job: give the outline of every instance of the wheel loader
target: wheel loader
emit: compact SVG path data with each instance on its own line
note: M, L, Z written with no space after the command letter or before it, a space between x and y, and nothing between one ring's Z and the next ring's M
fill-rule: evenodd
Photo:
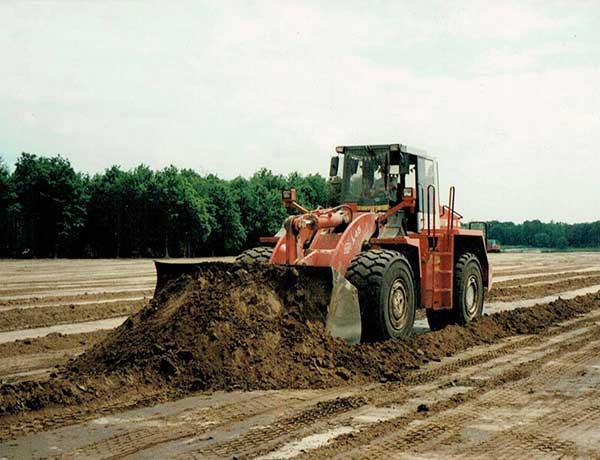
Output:
M399 144L359 146L338 146L330 164L331 197L336 201L329 208L306 209L299 203L294 189L281 191L284 206L296 212L288 217L277 235L260 238L261 246L245 251L235 261L250 266L257 263L293 266L299 270L321 268L322 276L330 276L332 293L327 314L327 329L335 336L341 337L350 343L404 338L411 333L417 309L424 307L430 329L435 331L451 324L465 325L482 314L485 289L491 289L492 280L484 232L460 227L461 215L454 209L455 189L450 187L448 204L439 204L437 161L421 150ZM201 270L201 264L173 264L157 261L157 290L166 282L184 273L192 274Z

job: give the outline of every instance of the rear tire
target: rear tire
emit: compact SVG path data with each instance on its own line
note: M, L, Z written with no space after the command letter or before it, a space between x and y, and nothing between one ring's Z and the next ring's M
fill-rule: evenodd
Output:
M442 329L448 325L453 324L467 325L474 319L482 315L483 309L483 280L481 268L479 261L476 256L470 253L464 253L459 258L455 266L454 279L454 285L453 308L440 310L426 309L428 323L431 331L436 331Z
M346 278L357 288L361 312L362 328L361 342L368 342L402 338L411 334L415 317L416 303L416 291L414 278L411 266L405 256L395 251L387 250L370 250L359 254L352 261L347 270Z
M474 319L482 315L483 309L484 292L482 271L479 261L475 255L471 253L464 253L459 258L455 266L454 283L454 299L453 318L456 323L463 325L467 325Z
M236 262L245 263L259 263L264 264L268 263L271 257L273 252L273 248L269 247L256 247L247 250L238 255L235 260Z

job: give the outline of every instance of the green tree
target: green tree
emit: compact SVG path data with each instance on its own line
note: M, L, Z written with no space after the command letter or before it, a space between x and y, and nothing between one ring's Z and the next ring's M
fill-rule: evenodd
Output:
M259 237L273 235L279 230L288 214L281 201L281 191L286 188L286 180L280 176L275 176L269 171L263 169L252 176L249 180L239 177L232 181L231 186L241 212L241 220L247 236L246 247L251 247L259 244Z
M191 182L172 165L155 174L154 195L158 213L157 225L163 236L164 251L163 255L167 257L174 255L190 256L201 250L210 233L212 220L207 210L206 202L194 188Z
M10 203L10 192L9 187L10 177L10 173L2 157L0 157L0 213L5 213L7 210Z
M14 256L16 252L18 244L19 226L19 207L16 203L16 197L13 190L13 186L10 173L2 157L0 157L0 257Z
M557 241L555 247L559 249L566 249L568 246L568 240L565 238L567 237L561 236Z
M90 179L88 187L89 199L89 204L87 216L87 236L88 244L94 256L109 257L121 257L122 236L124 208L124 193L125 173L117 166L113 166L101 174L97 174Z
M285 188L295 188L297 191L297 198L300 204L309 209L314 209L320 206L326 206L328 202L328 198L329 190L327 180L318 174L311 174L307 176L303 176L295 171L287 177Z
M49 158L23 153L17 162L13 176L14 189L18 203L20 204L25 231L24 239L25 245L31 256L40 257L49 257L70 256L79 253L85 221L86 200L84 180L82 175L75 173L69 161L59 156Z
M540 248L550 247L550 238L547 233L543 232L539 232L534 235L533 242L533 246Z
M211 218L211 230L205 245L205 250L201 252L206 255L225 255L238 254L243 247L246 239L246 232L242 224L240 208L235 195L229 183L212 174L205 177L200 176L191 170L185 170L184 173L189 179L200 196L206 200L208 212Z

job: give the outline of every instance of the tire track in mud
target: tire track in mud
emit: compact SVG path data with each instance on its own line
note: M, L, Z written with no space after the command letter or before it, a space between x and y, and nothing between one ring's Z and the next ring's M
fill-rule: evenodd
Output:
M583 269L590 269L599 265L596 263L582 264L574 263L563 265L555 263L549 266L544 263L531 268L531 266L521 269L505 269L502 267L497 267L498 269L493 271L493 276L503 277L506 276L535 275L549 275L555 273L557 269L568 271L575 271Z
M214 445L205 445L197 451L183 454L177 458L183 459L188 458L222 458L235 455L241 458L251 457L268 452L283 446L291 440L316 434L323 431L335 418L344 415L348 418L348 412L355 412L365 405L380 407L393 407L415 397L406 391L407 385L422 385L426 382L431 382L441 377L444 382L442 386L446 385L458 376L448 373L451 367L455 368L455 373L461 374L460 379L467 379L469 374L464 372L464 367L478 367L482 363L498 357L507 355L529 344L551 340L553 336L549 334L544 338L538 336L526 337L521 340L501 346L496 350L490 351L484 349L482 353L466 359L458 359L450 366L437 365L431 366L438 369L428 369L424 371L416 371L410 383L379 385L353 393L354 401L365 401L357 407L349 405L348 409L341 412L323 413L318 417L314 415L316 411L308 411L312 415L304 422L301 417L294 417L263 427L258 427L251 430L245 435ZM575 328L586 320L574 322L564 327L563 330ZM577 344L586 343L589 334L579 340ZM438 390L438 386L433 386L432 391ZM475 373L479 369L472 369L470 373ZM482 384L476 384L473 388L479 388ZM265 445L270 445L271 449L265 449ZM344 421L337 422L344 427ZM594 317L600 319L600 314ZM318 455L314 458L322 458Z
M420 377L416 377L412 380L407 380L404 384L417 384L422 381L428 381L435 380L436 375L440 375L452 368L458 369L467 365L474 365L481 361L491 360L495 357L506 355L501 350L500 352L488 351L487 357L477 357L462 358L462 362L454 364L449 364L445 371L436 371L431 370L427 371L431 374ZM360 390L360 395L368 399L372 399L380 402L377 404L383 404L389 400L383 397L389 390L381 388L384 386L377 385L376 388L372 388L368 390ZM84 415L79 414L74 416L73 420L85 420L90 418L90 414ZM524 346L530 343L531 338L522 338L526 341L519 345L515 344L515 346ZM394 396L396 402L405 400L404 397ZM102 413L110 413L111 409L107 410L100 410L95 414ZM64 421L60 421L57 425L50 424L46 426L53 426L62 425ZM69 421L69 416L65 416L65 420ZM337 413L332 415L336 417L341 414ZM60 415L54 420L61 420ZM34 428L34 431L38 431L38 428ZM81 298L86 298L86 296L81 296ZM396 388L395 384L393 387Z
M209 454L216 458L220 458L238 453L247 445L256 446L259 441L263 445L268 442L276 441L300 426L310 427L319 420L330 418L365 405L370 401L374 401L378 404L387 404L400 401L395 393L399 392L398 383L391 386L375 385L369 388L341 391L352 395L339 398L340 389L331 390L327 395L335 398L320 402L310 401L311 406L302 413L281 419L266 427L253 430L247 435L216 446L214 449L203 448L200 458L205 458ZM224 407L218 406L214 408L214 416L207 415L199 421L200 425L216 418L222 419L218 425L212 425L202 429L195 427L173 428L166 432L157 428L138 430L99 443L91 449L88 448L76 451L78 455L106 458L106 454L110 452L109 458L120 458L166 443L178 441L184 438L202 437L207 433L221 427L226 428L227 424L258 416L260 412L255 412L242 405L236 403ZM457 369L510 353L523 344L536 337L519 337L518 342L491 345L498 350L487 350L483 353L468 359L459 359L450 365L436 367L435 371L417 372L414 378L409 379L411 383L431 381L440 376L447 374L450 369ZM275 405L286 404L286 398L275 398ZM195 418L195 414L191 413L185 418ZM70 458L68 455L56 458ZM268 411L275 407L268 406ZM266 399L274 399L270 396Z
M471 373L478 372L482 363L488 363L487 367L494 367L493 359L510 356L514 352L527 347L533 347L531 353L536 353L538 348L546 343L557 344L573 338L567 334L581 326L600 319L600 315L596 312L568 322L543 335L510 338L502 343L492 344L494 351L485 346L456 357L452 363L433 363L421 370L415 371L405 383L377 384L364 387L333 389L325 393L321 390L300 392L268 392L253 402L243 403L236 401L228 405L216 405L186 414L183 424L181 418L173 417L156 422L157 426L147 427L141 431L131 431L73 452L62 454L54 458L71 458L76 453L92 458L121 458L143 452L149 455L155 451L172 452L172 444L192 440L189 447L194 447L194 443L206 444L213 435L215 442L229 433L229 441L224 440L212 446L203 446L201 450L183 453L181 458L219 458L228 453L241 454L250 456L264 451L263 440L268 439L272 448L281 447L292 440L311 433L317 433L339 419L370 407L394 407L416 397L408 392L406 388L426 386L425 393L445 388L453 381L458 385L463 385L460 380L465 380L478 392L483 384L468 380L469 368ZM37 431L41 428L50 428L92 418L91 412L68 408L53 416L34 418L15 427L13 434L29 430ZM114 412L118 405L93 411L93 416ZM570 345L576 348L590 339L584 333L577 342ZM299 406L289 403L298 399L298 394L308 395ZM351 399L340 402L335 399L341 393ZM414 419L416 412L413 406L410 418ZM239 429L252 433L245 437ZM252 426L248 421L257 418ZM315 450L316 458L323 458ZM300 410L304 411L297 415L293 413ZM425 400L423 394L417 399ZM270 413L269 417L259 417Z
M72 348L68 350L54 351L50 352L16 356L11 356L4 358L0 358L0 382L13 382L26 379L30 380L46 376L51 372L53 367L64 364L71 358L83 352L84 348Z
M101 416L159 403L177 397L177 392L166 394L151 387L139 387L132 391L124 391L120 393L115 393L110 401L105 401L95 406L74 406L64 407L59 410L43 409L30 416L21 417L15 416L6 416L0 419L0 440L9 439L31 433L35 433L68 425L84 422Z
M330 445L299 456L298 459L331 458L372 459L387 458L395 452L409 458L413 455L425 458L462 458L461 452L465 452L465 443L461 436L462 431L486 415L492 407L527 407L531 400L520 395L526 395L531 387L538 387L562 380L567 376L579 373L582 364L597 361L600 348L597 329L593 329L575 341L563 343L554 350L528 362L514 364L493 378L487 380L476 389L455 399L440 403L438 408L431 405L425 415L416 413L411 416L397 419L366 428L354 436L342 436ZM515 449L506 446L506 456L502 455L502 449L495 450L504 443L504 432L499 432L496 436L497 442L488 441L487 445L466 451L465 458L486 458L484 454L488 454L492 458L515 458ZM590 408L588 396L581 398L587 402L590 419L600 414L598 404ZM564 420L550 413L545 416L560 430ZM570 420L579 423L578 409L564 409ZM536 419L531 422L538 427L540 434L546 433L545 424ZM564 365L548 365L552 360L563 357ZM578 453L579 458L597 458L588 456L588 450ZM517 414L514 424L522 422L522 414ZM454 446L456 450L447 452L445 446ZM530 458L532 452L526 452L525 457Z
M25 295L16 299L0 299L0 309L4 310L22 307L28 308L67 305L76 304L79 302L88 302L96 300L101 301L123 299L121 298L152 296L153 290L146 289L141 291L130 291L124 290L96 293L85 293L69 295L49 295L40 297Z
M142 428L113 436L72 452L49 457L53 459L90 458L121 459L167 442L177 441L186 438L201 438L207 433L248 418L256 418L271 419L281 412L302 411L291 419L307 421L322 413L333 413L353 404L351 398L338 398L339 389L331 390L307 391L305 397L300 393L291 398L284 392L269 392L257 395L246 393L246 399L186 411L184 425L175 417L165 417L154 426ZM316 404L317 410L305 408ZM281 426L287 426L294 422L287 422Z
M478 353L484 355L478 358L472 354L466 354L467 364L471 364L478 359L491 359L499 354L503 354L510 353L511 349L520 346L516 343L522 340L530 340L537 341L553 332L549 331L546 333L542 333L542 335L530 337L524 336L514 337L505 342L501 342L491 345L492 348L498 347L500 351L494 350L490 353L490 345L486 345L478 349ZM406 384L422 383L427 380L436 379L436 374L432 375L430 371L431 367L426 366L424 369L414 372L406 372L401 380ZM44 427L52 426L52 423L48 421L47 415L58 412L62 414L72 412L72 408L62 408L58 407L48 411L29 413L24 414L23 417L26 420L34 419L38 417L44 417ZM112 410L117 410L118 406L111 403L108 412L100 400L97 404L85 404L88 406L88 412L108 413ZM132 407L140 404L146 394L141 389L142 397L138 395L129 402L126 397L122 398L124 406ZM571 320L568 324L561 326L556 330L566 331L578 324L578 321L589 321L590 315L577 319ZM442 362L443 367L448 364L456 368L463 366L465 362L457 364L456 361L466 356L464 355L457 355L457 359L450 358L450 363ZM16 423L12 433L19 433L19 417L14 417L9 419ZM162 395L152 394L151 389L146 393L149 394L147 400L151 402L158 398L159 400ZM448 367L439 369L440 365L434 364L433 368L438 368L437 372L448 373ZM376 396L377 391L371 390L364 396L372 398ZM64 424L68 423L68 417L64 417L58 420ZM82 419L76 410L74 412L76 416L74 421L78 421ZM26 424L24 429L29 430L32 428ZM355 393L351 396L362 396L364 395ZM176 396L178 392L174 392L173 396L168 397ZM388 391L383 392L389 395ZM87 416L91 418L91 414ZM429 375L423 373L429 373Z
M585 278L600 275L600 270L595 270L591 271L571 271L556 273L545 275L529 276L526 278L514 278L502 281L493 281L493 289L500 288L515 287L546 283L559 280L568 280L580 278Z
M25 355L62 350L67 351L70 349L83 346L88 347L105 337L109 332L105 330L101 330L93 332L67 335L55 333L41 337L4 343L0 343L0 357L11 356Z
M600 276L592 276L590 277L576 278L556 281L545 284L524 285L520 285L513 287L500 287L493 286L491 290L485 294L485 302L500 301L507 302L513 300L533 299L559 293L591 286L600 285Z
M562 356L563 362L559 364L548 363L521 381L507 384L504 388L492 390L481 398L468 403L474 417L456 426L450 426L449 430L452 434L448 448L441 450L444 455L454 458L530 458L540 454L547 456L553 454L558 457L581 458L589 459L600 458L599 451L577 446L575 442L560 437L566 428L594 424L597 429L600 416L600 406L597 402L600 390L594 389L576 397L562 397L549 400L542 396L538 398L530 396L531 388L551 388L551 385L581 373L581 367L587 363L596 362L600 348L597 341L591 345ZM495 421L505 425L503 429L492 428L492 434L486 439L480 442L473 442L460 436L456 432L469 426L477 427L478 422L483 419L493 427ZM512 407L514 414L507 420L502 420L501 416L506 407ZM413 453L426 454L431 451L431 446L425 446ZM481 416L485 412L489 413L485 417ZM443 440L438 439L439 444L443 444Z

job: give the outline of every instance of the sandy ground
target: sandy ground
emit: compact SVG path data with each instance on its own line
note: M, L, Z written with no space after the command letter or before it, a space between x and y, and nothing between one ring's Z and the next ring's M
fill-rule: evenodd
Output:
M519 336L470 350L422 368L414 385L383 383L329 390L253 392L204 394L141 409L93 414L66 413L53 420L33 419L0 445L0 458L235 458L456 458L600 458L600 310L556 327L551 335ZM117 326L124 316L142 307L152 295L155 271L150 260L55 260L47 261L0 261L0 379L10 382L47 376L55 366L78 354L105 335L104 329ZM491 296L485 310L489 313L600 290L600 253L566 253L562 254L496 254L490 255L499 292ZM426 322L420 320L418 330L427 331Z

